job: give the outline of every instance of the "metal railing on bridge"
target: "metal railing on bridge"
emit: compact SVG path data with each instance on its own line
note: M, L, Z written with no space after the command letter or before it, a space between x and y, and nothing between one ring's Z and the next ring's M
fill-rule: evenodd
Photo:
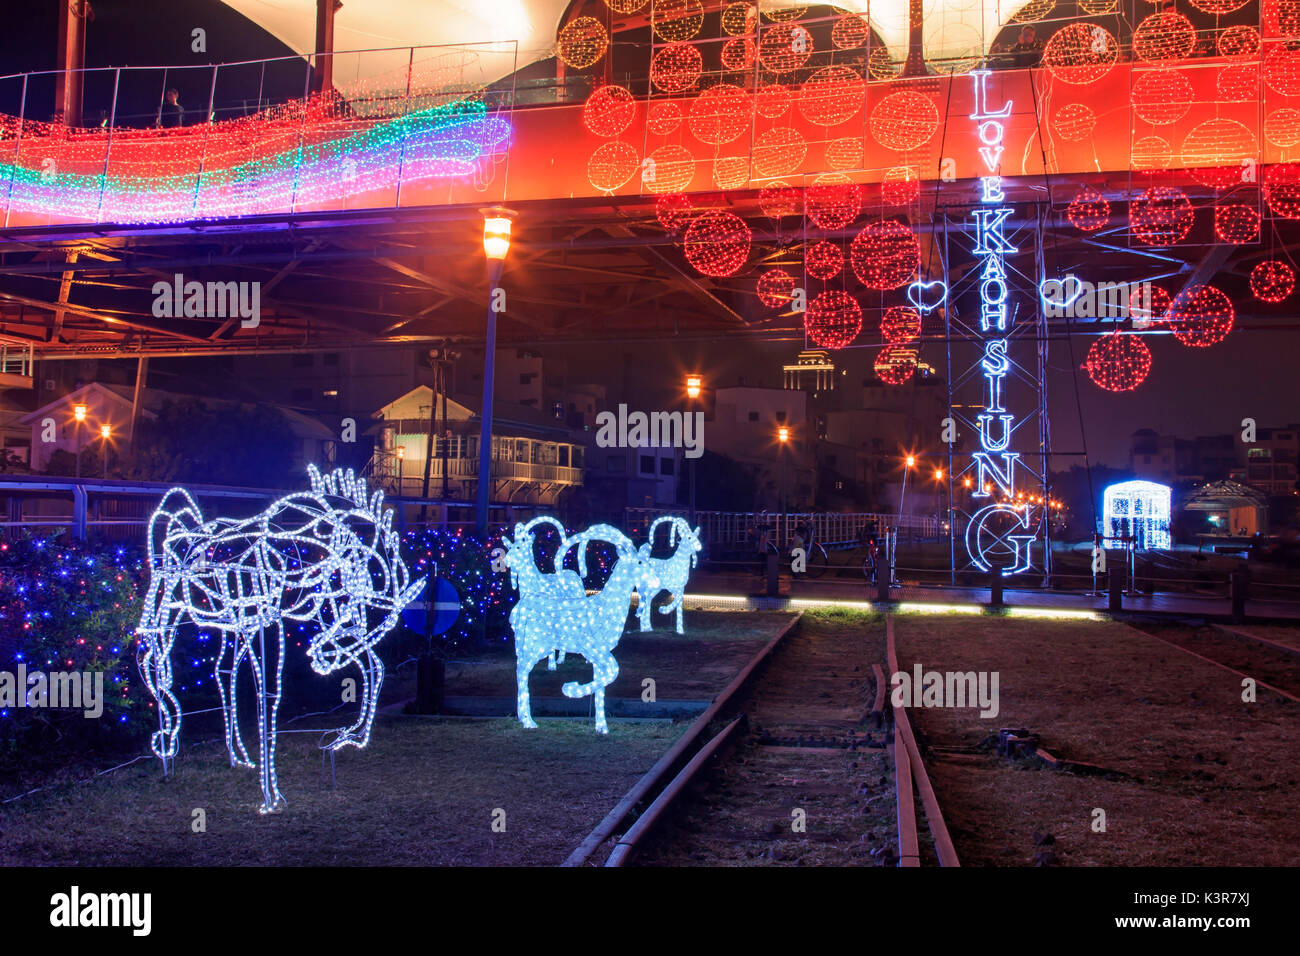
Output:
M801 525L811 525L815 540L828 548L837 544L854 545L861 539L864 529L873 529L880 534L887 528L896 528L903 540L936 539L946 533L938 517L879 513L808 512L801 513L697 511L695 522L701 529L701 538L710 549L737 550L754 547L756 531L767 528L769 539L780 549L791 545ZM688 509L666 508L626 508L624 514L627 529L647 527L656 518L667 513L689 518Z

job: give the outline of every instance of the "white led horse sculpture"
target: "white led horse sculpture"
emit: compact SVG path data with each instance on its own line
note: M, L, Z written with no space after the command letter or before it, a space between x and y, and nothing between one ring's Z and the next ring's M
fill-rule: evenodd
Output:
M564 541L554 565L561 569L567 552L577 547L579 589L586 574L586 547L593 541L605 541L615 546L617 558L604 587L593 595L573 591L571 578L548 582L543 579L554 575L523 573L514 575L521 594L509 617L514 634L517 663L517 717L525 727L536 728L531 712L528 678L538 660L569 652L580 654L593 666L593 680L587 683L566 682L561 691L570 698L594 695L595 729L600 733L608 733L604 704L605 688L617 678L618 664L612 654L625 629L633 588L640 582L654 578L647 565L648 545L639 551L627 537L609 525L596 525ZM503 539L508 551L506 562L512 570L534 564L531 534L517 527L515 540Z
M367 745L385 669L373 646L397 624L401 611L424 588L424 579L411 583L381 490L370 497L365 481L350 470L323 475L309 465L310 492L287 495L253 518L204 520L198 506L184 489L174 488L165 495L149 526L150 579L139 629L139 670L158 705L160 730L152 735L151 750L167 764L177 753L183 711L172 689L171 655L180 625L187 622L222 633L214 675L221 695L227 748L232 766L258 767L263 798L261 813L273 812L284 799L276 786L275 747L286 637L285 621L313 622L317 627L307 651L313 671L324 676L356 663L363 681L360 716L354 725L339 728L327 749ZM244 745L237 715L237 678L245 659L250 665L257 701L259 748L255 763Z
M653 548L656 529L662 523L669 522L669 544L675 546L675 552L668 558L650 558L648 564L658 584L638 583L638 617L641 631L651 630L651 606L654 598L662 591L670 592L670 603L659 608L660 613L676 612L676 633L683 634L683 609L684 593L691 571L696 565L702 547L699 528L692 529L685 519L674 516L662 516L654 521L649 528L647 548Z

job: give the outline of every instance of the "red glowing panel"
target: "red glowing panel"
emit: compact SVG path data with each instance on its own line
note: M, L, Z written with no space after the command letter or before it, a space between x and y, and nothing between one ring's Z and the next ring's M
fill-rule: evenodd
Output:
M661 226L671 235L677 235L685 228L694 212L693 205L688 197L682 194L670 193L661 195L656 199L656 217Z
M637 172L640 162L639 154L635 148L625 142L613 141L602 144L594 151L588 162L588 179L597 190L608 193L624 185Z
M758 201L763 213L770 218L777 219L788 216L799 215L801 208L799 191L783 181L778 180L766 184L759 190Z
M890 343L900 344L915 340L922 332L922 320L918 310L904 306L892 306L883 313L881 320L881 334L883 340Z
M1223 341L1231 330L1235 318L1233 306L1227 296L1214 286L1194 284L1183 290L1169 307L1167 320L1176 338L1184 345L1197 348L1206 348Z
M1083 186L1067 207L1066 216L1073 226L1085 232L1093 232L1101 229L1109 223L1111 213L1110 204L1103 195L1092 187Z
M911 229L897 220L889 219L873 223L861 231L853 240L850 247L850 261L855 275L868 288L880 290L895 289L907 283L916 275L921 259L919 241Z
M1152 356L1149 348L1138 334L1118 330L1099 337L1090 348L1085 359L1084 366L1090 379L1101 388L1114 392L1124 392L1134 390L1146 380L1151 368Z
M895 166L886 171L881 183L881 199L885 204L896 206L908 205L917 201L920 194L919 172L913 167L905 166Z
M1072 23L1056 31L1048 40L1042 53L1042 63L1054 78L1064 83L1075 85L1085 85L1101 79L1112 69L1118 57L1119 47L1113 35L1103 27L1092 23Z
M832 30L832 43L837 49L844 50L855 49L862 46L867 41L870 29L866 21L860 16L852 14L846 14L838 19L835 23Z
M848 120L860 111L865 100L866 84L861 75L847 66L833 65L818 70L804 82L800 92L799 102L800 111L809 122L822 126L835 126Z
M805 269L808 274L820 280L828 280L839 274L843 267L844 261L843 253L837 244L823 240L815 243L806 250L805 257Z
M873 369L878 379L887 385L899 386L905 383L912 377L916 370L918 354L915 349L899 344L891 344L882 348L873 365Z
M1261 38L1259 33L1254 27L1246 25L1235 25L1224 29L1219 35L1215 45L1219 54L1226 58L1239 60L1254 59L1261 48Z
M1253 243L1259 238L1261 216L1255 206L1239 202L1234 202L1216 206L1214 212L1214 225L1216 236L1223 242L1233 244Z
M794 93L780 84L766 84L759 89L756 99L756 109L760 116L769 119L776 119L785 114L790 108L794 101Z
M783 308L791 302L796 284L794 277L784 270L779 268L774 268L768 270L761 275L756 284L756 292L761 302L769 308Z
M879 101L871 112L869 125L873 138L881 145L893 150L904 151L916 149L930 141L939 128L939 113L934 101L929 97L913 91L904 90L888 94Z
M1142 72L1133 83L1131 95L1135 113L1145 122L1158 126L1173 124L1182 119L1191 108L1194 95L1192 84L1182 72L1170 69Z
M702 214L690 223L686 230L683 241L684 253L691 265L704 276L722 277L733 275L744 266L750 252L752 237L749 228L738 216L726 211L712 210Z
M765 69L774 74L789 73L803 66L811 55L814 48L813 37L807 29L797 24L782 23L763 31L759 46L759 59Z
M806 335L819 347L835 349L847 346L857 337L862 327L862 309L854 297L840 290L829 290L819 295L809 303L805 313L804 322Z
M642 180L647 190L653 193L678 193L686 191L694 177L695 169L695 161L693 155L683 147L676 145L664 145L651 152L642 171Z
M1141 242L1148 245L1169 245L1182 241L1191 229L1194 217L1193 209L1185 193L1177 187L1155 186L1146 190L1131 202L1129 211L1131 232Z
M591 132L600 137L615 137L626 129L634 119L636 111L636 102L631 92L622 86L614 85L605 85L594 90L588 98L584 106L584 123Z
M1052 125L1057 134L1067 141L1075 142L1085 140L1093 134L1097 121L1096 113L1087 105L1080 103L1069 103L1057 111L1052 121Z
M653 103L649 108L647 116L646 126L649 132L658 136L666 136L672 134L680 127L683 117L682 109L677 101L669 100L661 100Z
M1279 217L1290 219L1300 219L1300 165L1288 162L1271 165L1266 172L1263 194L1270 210Z
M721 145L737 139L749 128L751 99L742 88L728 84L718 84L704 91L691 107L688 123L696 139L711 145Z
M724 45L721 52L721 62L726 69L733 71L744 71L752 66L756 53L756 49L752 40L746 37L736 37L727 41Z
M807 143L802 134L793 128L785 127L775 127L759 135L755 141L753 153L754 168L760 177L773 177L793 174L799 171L807 152Z
M1157 63L1187 58L1191 53L1196 41L1196 33L1191 21L1181 14L1170 12L1161 12L1145 17L1134 31L1132 41L1134 55L1140 60Z
M694 88L701 75L702 69L702 57L698 48L688 43L674 43L659 49L651 59L650 78L656 87L665 93L678 93Z
M843 228L856 219L861 210L861 194L859 186L841 173L822 174L807 190L805 200L805 210L808 218L820 228L829 230Z
M1262 261L1255 266L1250 273L1249 283L1253 296L1261 301L1275 304L1281 302L1290 296L1294 290L1296 279L1295 271L1290 264L1281 260L1272 259Z

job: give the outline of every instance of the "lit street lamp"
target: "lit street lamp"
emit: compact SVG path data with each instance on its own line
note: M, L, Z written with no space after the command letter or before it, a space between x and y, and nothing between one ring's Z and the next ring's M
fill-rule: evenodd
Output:
M777 437L780 444L781 467L780 494L780 512L781 530L785 529L787 504L786 497L786 477L788 452L787 452L790 435L790 430L788 426L783 425L778 428Z
M76 425L76 466L75 475L78 480L81 476L82 426L86 419L88 409L85 404L77 403L73 408Z
M696 459L692 456L689 460L689 505L690 523L693 528L696 524ZM698 400L702 392L702 376L692 374L686 377L686 394L691 405ZM689 408L687 414L691 414Z
M496 291L510 246L513 211L500 207L483 209L484 221L483 244L489 267L489 303L486 332L476 508L476 530L486 539L490 503L493 399L497 301Z
M101 451L101 477L106 479L107 473L107 453L109 440L111 436L112 429L110 424L105 423L100 425Z

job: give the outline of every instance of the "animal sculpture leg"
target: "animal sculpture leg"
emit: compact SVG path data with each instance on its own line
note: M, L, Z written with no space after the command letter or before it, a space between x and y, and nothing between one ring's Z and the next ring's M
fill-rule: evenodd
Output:
M159 729L151 736L151 750L165 762L176 755L182 713L179 702L172 692L173 676L170 657L176 636L175 622L169 619L161 627L145 636L139 652L139 669L149 690L157 702Z
M676 633L680 635L684 633L683 616L684 592L676 595Z
M654 596L653 594L645 595L638 594L638 607L637 611L640 629L643 632L651 630L651 607Z
M238 635L224 634L214 670L215 681L221 698L225 739L231 766L254 767L253 763L242 740L238 719L237 694L237 677L240 665L247 652L247 647ZM232 662L228 668L224 667L228 652Z
M529 648L521 645L517 650L517 718L525 728L534 729L538 726L531 716L529 688L528 682L531 671L538 658L531 654Z
M377 701L385 673L381 659L367 647L364 661L358 661L363 683L361 706L361 712L357 723L347 728L340 728L338 737L330 744L329 749L338 750L345 746L365 747L368 742L377 708Z
M283 638L278 654L275 647L270 647L270 653L274 655L274 660L268 660L268 645L264 627L259 629L257 653L252 656L254 681L256 691L259 726L259 756L258 767L263 799L258 811L264 814L275 812L284 800L278 789L275 761L278 705L283 652Z

